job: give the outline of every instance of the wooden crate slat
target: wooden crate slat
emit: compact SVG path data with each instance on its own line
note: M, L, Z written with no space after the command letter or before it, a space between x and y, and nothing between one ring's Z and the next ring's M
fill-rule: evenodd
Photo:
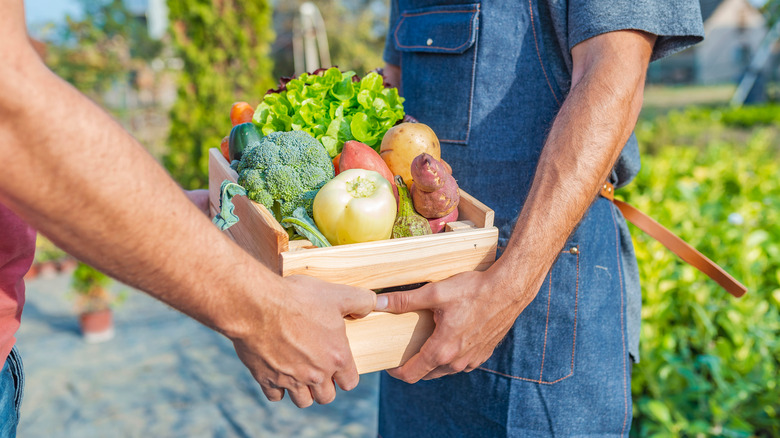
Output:
M431 334L435 326L431 311L424 310L420 311L397 314L374 312L361 319L346 319L346 333L359 375L399 366L419 351L421 347Z
M281 274L282 270L279 254L288 250L289 241L287 233L270 213L267 209L243 196L235 196L233 200L235 214L241 219L229 229L235 241L254 257L263 263L273 271ZM219 205L219 187L225 179L235 182L235 173L228 165L217 149L211 149L209 165L210 181L210 200L217 209Z
M478 200L461 189L460 192L460 201L458 206L459 212L458 221L468 220L474 223L477 228L488 228L493 227L494 221L494 211Z
M456 232L356 244L282 253L283 275L306 274L329 281L372 288L378 288L445 279L459 272L487 269L495 260L498 230L494 228L471 230L467 232Z

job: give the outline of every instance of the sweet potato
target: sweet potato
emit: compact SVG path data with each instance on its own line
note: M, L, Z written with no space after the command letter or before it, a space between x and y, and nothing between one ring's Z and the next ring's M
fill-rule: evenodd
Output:
M443 231L447 223L452 222L457 220L459 212L457 208L455 208L448 214L443 217L439 218L428 219L433 234Z
M457 183L451 174L447 173L445 166L437 159L426 153L422 153L413 160L411 166L411 174L414 181L410 190L415 209L423 216L429 219L441 218L447 215L457 208L459 201L459 189Z
M415 157L411 163L410 172L415 185L421 190L427 192L433 192L443 187L445 182L450 175L441 161L426 153L422 153Z
M342 172L349 169L357 168L376 171L389 181L393 189L397 201L398 199L398 191L395 182L394 176L385 162L375 150L363 143L354 140L350 140L345 143L342 150L338 164L338 171Z

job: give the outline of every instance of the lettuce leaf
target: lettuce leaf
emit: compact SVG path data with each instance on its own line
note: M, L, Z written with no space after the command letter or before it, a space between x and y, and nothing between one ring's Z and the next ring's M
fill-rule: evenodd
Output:
M268 93L256 109L253 121L264 135L277 131L301 130L309 133L322 143L331 157L335 157L341 150L345 141L358 140L379 151L383 134L404 117L403 99L396 88L384 88L384 77L374 72L368 74L358 81L353 71L342 72L334 67L315 74L303 74L285 83L282 91Z

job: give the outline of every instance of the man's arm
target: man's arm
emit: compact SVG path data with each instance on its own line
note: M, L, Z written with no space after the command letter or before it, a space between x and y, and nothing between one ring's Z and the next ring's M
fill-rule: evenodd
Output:
M392 293L378 298L377 308L395 312L401 312L427 308L433 310L436 326L433 335L403 367L390 371L393 376L411 383L423 378L428 379L478 367L489 358L498 342L504 337L518 316L534 298L567 238L582 218L598 193L632 131L641 108L645 75L656 37L637 31L618 31L600 35L582 42L572 49L573 75L571 90L553 124L541 156L531 188L504 255L486 272L467 272L413 291Z
M358 378L346 338L343 315L365 315L373 308L375 296L370 290L329 284L307 277L278 277L220 233L149 154L107 114L51 72L40 61L27 41L22 0L0 0L0 129L0 200L66 251L130 285L139 288L232 339L237 352L272 401L282 399L285 388L298 406L330 402L335 396L334 380L345 390L356 386Z

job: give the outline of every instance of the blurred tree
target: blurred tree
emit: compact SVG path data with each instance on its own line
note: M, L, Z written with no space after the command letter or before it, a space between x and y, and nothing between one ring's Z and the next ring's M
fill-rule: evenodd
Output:
M776 23L780 18L780 0L767 0L760 8L761 12L764 14L767 19L768 28Z
M253 105L258 104L265 92L276 82L272 74L272 61L269 56L274 34L271 24L272 9L268 0L243 1L235 0L169 0L168 4L175 55L181 59L183 64L178 87L178 97L170 113L169 150L163 160L166 167L185 188L202 188L207 186L207 149L219 146L221 139L231 131L229 115L232 103L236 101L246 101Z
M352 70L361 76L374 69L384 65L382 59L389 8L389 0L309 0L319 8L325 23L332 64L344 70ZM279 36L274 46L275 67L274 72L275 77L290 76L294 74L293 59L293 21L298 14L300 6L306 0L296 0L287 2L281 2L277 7L274 20Z
M145 23L127 9L122 0L112 0L94 1L80 0L81 8L84 12L83 19L78 20L68 17L63 25L54 28L47 40L46 64L61 77L98 102L103 103L103 94L116 84L128 84L134 71L158 56L162 48L162 43L149 37Z

